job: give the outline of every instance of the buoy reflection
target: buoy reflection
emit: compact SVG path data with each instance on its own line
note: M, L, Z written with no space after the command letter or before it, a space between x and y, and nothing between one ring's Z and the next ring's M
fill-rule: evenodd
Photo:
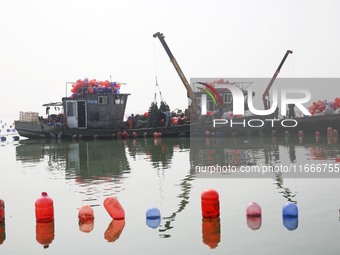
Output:
M207 218L203 217L202 220L202 239L203 243L213 249L217 247L221 240L221 232L220 221L220 217L214 218Z
M120 219L122 220L112 220L109 225L104 234L104 238L109 242L113 242L117 240L120 236L125 226L125 219Z

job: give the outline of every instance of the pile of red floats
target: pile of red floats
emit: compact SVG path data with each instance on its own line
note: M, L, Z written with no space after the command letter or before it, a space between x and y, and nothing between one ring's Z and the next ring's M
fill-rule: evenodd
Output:
M335 100L333 101L328 102L327 100L322 100L324 101L319 100L313 103L308 109L311 114L316 116L321 115L327 115L336 114L340 114L340 98L335 98Z
M98 81L95 79L88 80L90 79L86 78L84 80L78 79L72 86L71 90L72 94L71 96L72 98L84 96L82 95L87 94L95 94L99 93L114 94L120 94L120 90L121 84L117 82L111 82L107 80L103 81Z

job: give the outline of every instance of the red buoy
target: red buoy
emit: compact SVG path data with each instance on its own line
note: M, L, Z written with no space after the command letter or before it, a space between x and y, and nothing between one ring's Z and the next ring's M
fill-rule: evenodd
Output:
M80 209L78 213L79 222L81 223L85 223L92 222L94 219L94 212L92 208L88 205L83 205Z
M119 202L116 197L112 196L111 197L107 197L104 201L104 203L103 203L105 208L111 217L111 218L116 220L120 220L125 218L125 212L123 208Z
M219 199L219 195L218 192L212 189L208 189L201 193L201 202L202 216L205 218L214 218L219 217L220 213Z
M38 199L36 200L35 205L35 209L36 221L39 222L49 222L54 220L54 208L53 201L48 195L46 192L42 192L42 196Z
M0 223L3 222L4 222L5 218L5 205L4 200L0 199Z
M6 238L5 226L5 222L4 219L1 223L0 221L0 245L4 242Z

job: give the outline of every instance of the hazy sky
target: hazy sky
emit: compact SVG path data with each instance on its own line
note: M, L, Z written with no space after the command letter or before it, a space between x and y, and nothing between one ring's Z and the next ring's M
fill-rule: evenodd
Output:
M18 119L20 111L35 111L43 113L42 104L52 101L60 101L71 88L66 89L66 83L87 77L91 79L104 80L108 79L128 83L120 90L132 94L127 106L127 113L144 113L148 108L154 98L156 73L164 100L173 108L185 108L187 104L186 93L183 85L158 39L151 37L156 32L161 31L188 80L194 77L271 77L287 49L294 50L293 55L289 56L279 76L292 78L305 77L339 77L340 45L340 1L334 0L255 0L232 0L186 1L182 0L116 1L60 0L56 1L42 0L14 0L0 2L0 29L1 33L0 62L1 93L0 108L0 119L11 120ZM329 89L321 88L310 88L313 95L319 95L320 99L340 97L340 84ZM257 95L263 95L262 87Z

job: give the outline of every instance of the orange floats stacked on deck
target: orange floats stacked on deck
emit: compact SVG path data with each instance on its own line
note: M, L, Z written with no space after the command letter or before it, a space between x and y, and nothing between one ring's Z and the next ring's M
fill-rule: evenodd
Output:
M220 213L219 196L218 192L216 190L210 189L206 189L208 190L203 191L201 195L201 204L202 216L205 218L215 218L219 217Z
M42 192L41 197L35 201L35 211L36 221L39 222L49 222L54 221L54 206L52 198L50 198L46 192Z
M98 81L95 79L90 80L87 78L83 79L85 80L78 79L74 84L73 82L71 90L72 95L71 96L72 98L76 97L80 97L84 95L85 94L95 94L99 93L116 94L120 94L120 90L121 84L116 82L111 82L107 80L103 81Z
M110 196L105 199L103 204L107 212L108 212L112 219L116 220L120 220L125 219L125 212L123 208L116 197L112 196Z

